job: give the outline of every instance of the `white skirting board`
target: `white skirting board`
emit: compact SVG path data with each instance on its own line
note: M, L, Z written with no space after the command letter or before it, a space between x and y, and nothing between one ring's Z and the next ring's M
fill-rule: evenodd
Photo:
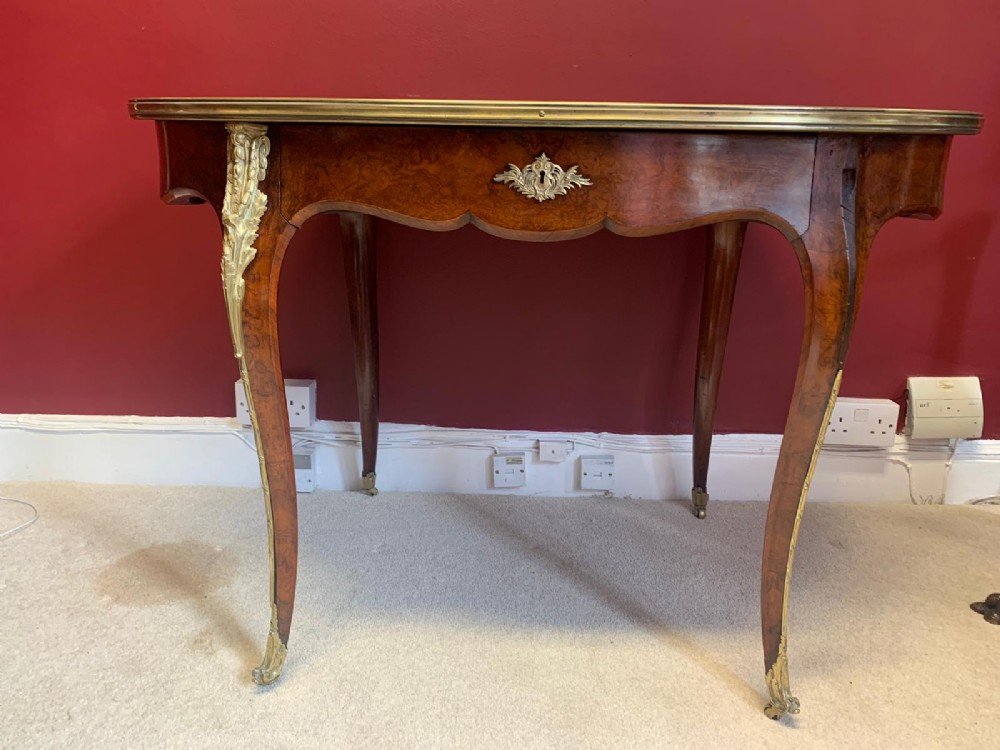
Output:
M461 429L383 423L380 432L378 486L381 491L397 490L460 493L498 492L542 496L593 495L579 490L578 457L590 454L613 454L616 460L615 496L652 499L687 498L691 487L691 436L650 436L597 433L551 433ZM0 414L0 481L70 481L117 484L243 486L259 486L260 478L252 434L233 419ZM900 436L890 450L823 448L808 497L822 501L967 503L1000 496L1000 440L912 441ZM782 436L765 434L724 434L714 438L708 489L714 500L767 500ZM316 488L338 490L360 488L360 456L358 423L318 422L313 430L293 432L295 446L313 445ZM496 452L525 451L528 485L522 488L493 490L490 478L490 457ZM538 460L537 440L566 440L569 457L560 463L543 463Z

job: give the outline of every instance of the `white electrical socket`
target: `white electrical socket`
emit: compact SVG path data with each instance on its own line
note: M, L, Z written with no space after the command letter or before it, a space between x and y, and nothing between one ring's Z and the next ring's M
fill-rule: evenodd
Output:
M580 489L605 490L614 490L614 455L606 455L580 456Z
M284 382L290 429L310 429L316 421L316 380L286 379ZM251 422L246 402L245 391L242 380L238 380L235 384L236 418L241 425L250 426Z
M984 411L980 380L976 377L911 377L907 379L908 403L906 434L914 439L969 438L978 438L982 436Z
M561 462L565 460L568 454L567 441L563 440L554 441L540 440L538 442L539 460L543 462Z
M860 446L869 447L890 447L894 445L899 416L899 406L895 402L885 399L845 398L836 398L824 441L828 445Z
M503 453L492 456L493 486L497 488L505 488L525 486L527 482L525 453Z
M293 459L294 463L296 490L298 492L313 492L315 488L315 475L314 446L299 446L294 449Z

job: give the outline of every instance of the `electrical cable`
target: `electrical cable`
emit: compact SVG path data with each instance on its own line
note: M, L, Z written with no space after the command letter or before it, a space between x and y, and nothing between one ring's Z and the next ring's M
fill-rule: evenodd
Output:
M912 472L913 464L907 460L890 455L886 457L888 462L903 466L907 472L909 493L911 501L914 505L936 504L934 496L916 498L914 494L913 476ZM939 502L943 503L947 493L948 479L961 439L949 439L949 454L944 466L941 494ZM930 453L941 450L937 446L925 447L914 452L925 452Z
M12 528L0 533L0 541L10 537L34 523L40 517L37 508L30 503L12 498L0 496L0 501L5 501L26 506L31 509L34 514L32 518Z
M581 447L619 451L633 454L658 455L673 453L692 453L692 441L681 436L620 436L601 434L590 436L550 434L507 433L500 438L494 433L487 433L477 439L477 430L460 430L457 435L448 430L436 430L436 436L426 436L427 427L382 430L378 443L379 449L408 448L474 448L489 449L496 453L505 450L535 450L540 440L566 442L571 453ZM320 445L335 447L360 447L361 437L355 432L296 431L291 434L293 446ZM899 449L863 448L843 446L824 446L823 455L851 458L855 457L868 458L877 454L885 456L887 460L905 465L905 460L892 455ZM755 455L778 454L781 442L766 440L754 445L716 447L715 453L724 453L728 455ZM935 454L941 452L941 446L909 444L902 455L917 453ZM249 448L256 449L248 428L233 431ZM956 444L950 440L949 468L955 456Z
M972 505L1000 505L1000 495L995 495L974 499L969 501L965 504Z
M586 436L557 434L508 433L500 435L486 431L437 429L434 436L428 436L426 427L391 427L383 430L378 442L379 449L399 449L403 448L430 449L455 448L488 450L496 454L506 450L536 451L540 441L566 442L570 454L582 447L645 455L660 455L693 452L692 440L676 436L618 436L601 433ZM960 439L951 439L946 446L940 443L925 444L918 441L890 448L841 446L824 446L823 454L831 457L850 458L867 458L880 454L885 461L902 466L906 470L911 502L917 505L941 502L946 494L948 478L962 443ZM913 465L905 456L912 455L931 457L945 452L941 496L914 496ZM360 434L352 431L316 431L292 433L293 448L308 446L325 446L337 448L358 448L361 444ZM778 455L780 442L769 439L750 445L728 446L720 452L730 455ZM251 449L257 450L248 428L232 432ZM972 501L968 504L998 504L997 496ZM962 460L988 460L972 454Z

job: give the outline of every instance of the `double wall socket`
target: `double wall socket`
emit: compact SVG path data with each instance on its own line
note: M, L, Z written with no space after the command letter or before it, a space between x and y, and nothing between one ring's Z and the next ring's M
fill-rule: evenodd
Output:
M834 405L824 441L828 445L876 447L890 447L894 446L899 416L899 405L890 400L882 399L838 398Z
M286 400L289 418L290 429L307 429L312 427L316 420L316 380L307 380L285 379ZM293 456L296 488L298 492L313 492L315 488L315 461L314 446L295 446ZM241 379L235 383L236 419L241 425L249 427L251 423L243 384Z
M284 382L290 429L310 429L316 421L316 380L286 379ZM235 382L236 419L241 425L250 426L251 422L247 405L245 391L242 379Z

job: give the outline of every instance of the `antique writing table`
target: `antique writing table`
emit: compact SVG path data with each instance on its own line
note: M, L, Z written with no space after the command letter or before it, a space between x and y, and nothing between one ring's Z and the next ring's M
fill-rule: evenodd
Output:
M222 275L231 333L254 428L266 503L271 561L271 622L263 662L253 675L260 685L276 681L286 658L296 583L297 516L293 461L277 338L276 302L280 269L288 243L305 219L322 212L339 213L344 242L362 435L363 487L374 494L378 425L378 355L374 226L377 217L439 232L471 223L502 238L539 241L576 238L604 228L626 236L647 236L703 225L710 227L697 363L692 496L696 515L703 518L708 499L706 481L717 393L745 228L750 221L772 225L787 238L799 260L805 291L805 336L767 513L761 577L761 615L769 717L799 710L790 690L786 652L788 595L797 532L806 493L838 386L857 309L870 246L879 228L894 216L936 217L941 211L943 182L951 135L978 133L983 118L975 113L909 110L456 101L236 99L140 99L129 102L132 117L157 121L164 200L170 203L210 203L220 216L224 232Z

